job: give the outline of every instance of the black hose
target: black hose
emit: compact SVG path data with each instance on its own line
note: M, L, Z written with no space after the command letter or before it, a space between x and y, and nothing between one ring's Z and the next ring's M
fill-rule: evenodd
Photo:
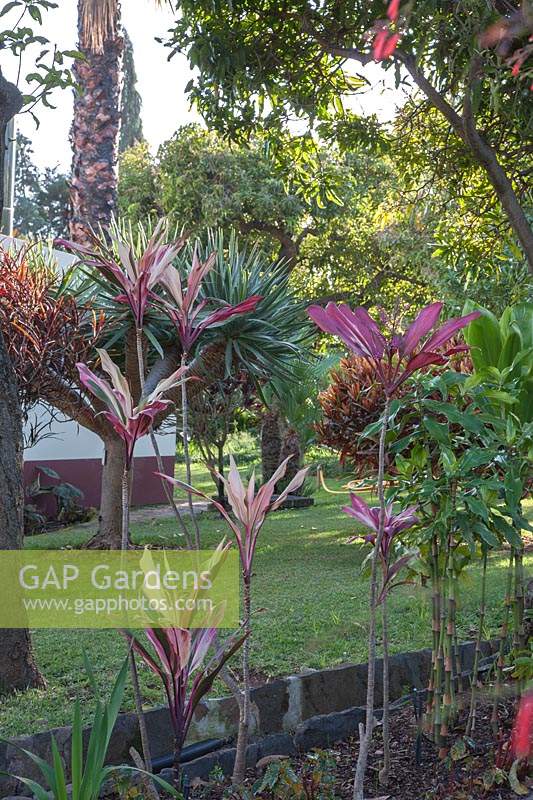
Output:
M201 742L195 743L183 748L180 759L180 763L184 764L222 748L225 745L231 740L228 739L211 739ZM174 762L174 754L169 754L152 760L152 768L154 773L158 773L164 769L172 767Z

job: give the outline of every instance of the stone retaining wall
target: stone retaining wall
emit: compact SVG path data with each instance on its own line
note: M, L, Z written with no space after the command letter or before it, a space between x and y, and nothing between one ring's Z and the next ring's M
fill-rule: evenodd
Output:
M291 753L324 746L357 733L359 722L364 720L367 664L348 664L319 671L310 671L273 681L251 690L254 722L248 757L250 765L266 755ZM238 708L232 697L206 699L197 709L187 744L212 738L227 739L237 734ZM390 661L390 698L394 701L412 690L425 688L430 672L431 650L422 650L393 656ZM130 763L129 750L132 745L140 750L137 720L135 714L121 714L118 719L108 751L108 764ZM50 761L51 733L55 736L61 754L67 765L70 761L71 728L65 727L14 740L16 744ZM173 741L167 708L162 707L146 712L146 717L153 759L172 753ZM33 763L10 744L0 743L0 771L40 780L40 776ZM233 747L189 762L184 769L192 777L206 777L217 763L226 773L231 770L234 753ZM28 790L9 779L0 778L0 797L29 794ZM472 670L474 651L473 643L461 644L461 657L464 673ZM377 663L376 705L381 706L381 677L382 663ZM494 649L492 643L484 643L484 655L490 655Z

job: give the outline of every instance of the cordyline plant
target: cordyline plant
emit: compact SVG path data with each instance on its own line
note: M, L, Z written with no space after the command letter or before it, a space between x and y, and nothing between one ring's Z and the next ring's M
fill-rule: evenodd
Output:
M108 232L109 241L101 239L93 233L90 233L91 247L63 239L56 239L54 244L78 255L83 264L100 272L119 292L115 299L128 305L132 312L137 330L142 331L146 309L153 299L153 291L158 284L162 275L175 258L186 242L183 238L167 244L167 226L165 220L160 220L141 257L136 259L130 244L113 229Z
M127 381L105 350L98 350L103 370L110 376L111 383L97 376L84 364L77 365L82 385L86 387L94 396L99 408L98 412L105 416L124 443L126 456L122 482L122 550L128 550L129 544L130 501L129 490L135 445L137 441L150 431L154 417L169 405L170 401L163 398L163 394L179 383L185 370L181 367L169 377L161 381L149 396L141 399L138 405L134 406L131 390ZM143 755L146 768L150 769L151 761L148 737L143 713L141 696L135 660L130 650L130 667L143 748Z
M185 283L174 263L186 241L184 237L168 242L168 221L161 220L140 255L136 256L131 242L117 226L109 232L109 242L91 233L91 247L57 239L57 244L79 255L83 264L98 271L119 292L114 299L128 306L135 322L138 373L141 397L145 389L144 337L145 317L150 307L155 305L166 313L174 325L181 350L181 367L186 368L191 350L206 330L222 323L234 316L248 313L255 308L262 296L255 295L234 306L227 304L206 314L207 300L198 300L204 279L214 266L216 255L212 254L202 263L195 249L192 258L192 263ZM183 440L187 482L191 482L191 470L189 452L188 407L186 382L184 377L179 384L181 397L183 428ZM168 502L172 507L189 547L193 547L193 541L167 483L163 481ZM158 466L159 473L164 473L163 464L155 435L151 429L150 435ZM195 530L194 547L200 548L200 534L195 515L191 506L191 517ZM166 291L164 296L160 293L163 287Z
M237 696L240 710L239 729L233 779L233 784L241 784L244 779L246 764L246 754L250 725L250 656L251 618L252 613L251 596L252 567L258 538L266 518L270 512L280 508L289 494L301 486L308 472L307 468L300 470L280 495L274 498L275 486L285 475L289 458L282 463L268 481L256 491L254 472L246 488L243 483L234 459L230 456L230 467L227 478L217 474L218 478L224 485L233 516L219 503L191 486L180 481L165 476L168 481L192 494L199 496L213 503L232 531L238 546L242 571L244 610L244 620L243 625L246 636L243 651L243 689Z
M133 647L147 665L162 681L168 703L175 744L174 749L174 783L178 789L181 783L180 766L181 753L198 703L211 689L216 678L226 663L240 648L247 635L238 633L223 642L210 659L206 661L207 655L211 647L216 644L218 631L217 627L193 629L176 628L162 629L153 628L143 631L155 652L155 656L150 654L135 633L132 637Z
M178 385L187 370L181 367L170 376L160 381L150 395L141 399L138 405L134 406L132 396L128 382L104 349L97 349L103 369L110 377L111 383L99 377L84 364L77 364L81 382L97 399L103 407L101 413L106 417L125 444L126 452L126 474L131 469L136 442L150 431L154 417L161 411L167 408L171 401L163 398L163 394Z
M241 629L217 647L217 632L225 611L225 602L211 611L206 628L204 619L200 628L196 623L196 612L192 610L180 612L178 625L173 624L176 620L169 618L167 627L148 627L144 632L154 651L148 651L136 632L123 632L135 651L152 671L161 679L167 698L174 737L174 784L177 789L181 788L180 762L182 749L196 708L201 699L209 692L215 679L226 663L241 646L247 634ZM214 581L233 543L223 540L210 556L207 564L202 564L202 571L206 570ZM150 550L146 549L140 564L146 574L155 568ZM147 598L162 600L160 589L153 590L145 586L143 590ZM172 593L167 592L167 608L174 608ZM208 652L214 645L214 655L207 661ZM194 594L195 598L200 590L196 588Z
M384 485L385 461L385 445L391 401L399 388L407 379L421 369L434 365L444 365L452 354L463 348L455 345L447 350L442 350L460 329L479 316L478 312L447 321L440 327L435 329L443 307L442 303L436 302L423 309L403 334L393 332L391 336L385 337L366 309L359 307L353 310L346 304L337 305L330 303L324 308L314 305L308 309L309 316L324 331L340 338L353 353L365 359L374 371L376 381L384 387L385 398L379 442L377 487L379 499L379 523L371 563L370 590L369 651L367 687L366 722L360 744L354 783L354 800L363 800L365 774L374 725L374 706L376 653L377 581L377 569L386 520L386 507Z
M216 256L214 252L203 262L199 258L197 248L193 252L192 265L185 288L181 279L178 269L170 264L160 279L165 288L170 300L163 300L163 307L168 314L175 328L182 351L181 363L183 368L187 366L191 349L202 334L209 328L226 321L234 316L248 313L254 309L262 298L257 294L234 306L226 305L205 315L202 314L208 301L198 299L203 281L215 264ZM189 413L186 383L184 379L181 384L182 437L186 470L186 483L191 484L191 466L189 450L189 428L188 417ZM189 508L195 529L195 547L200 548L200 534L192 503L192 498L189 493Z
M102 275L111 286L119 291L114 300L128 306L135 322L138 371L140 391L144 393L145 375L143 344L143 331L146 312L156 296L154 292L158 285L163 274L183 247L186 239L182 238L167 243L168 227L166 220L161 220L148 240L140 256L135 255L132 243L116 226L109 231L106 239L89 232L90 246L62 239L56 240L55 244L77 254L84 265L95 270ZM187 528L167 484L162 482L165 493L189 545L191 541ZM157 462L159 471L163 473L163 464L156 437L151 428L150 436Z
M379 775L381 783L387 784L390 768L390 735L389 666L387 598L392 589L405 583L396 579L403 568L408 566L413 557L414 553L407 553L391 563L394 538L401 532L417 524L419 520L415 513L418 507L411 506L396 514L393 513L393 504L389 502L386 506L382 540L378 556L382 572L381 588L376 601L382 608L383 672L383 767ZM341 509L373 532L363 538L375 548L380 524L380 507L368 507L365 501L351 493L350 498L351 504ZM356 536L349 539L350 543L360 538Z

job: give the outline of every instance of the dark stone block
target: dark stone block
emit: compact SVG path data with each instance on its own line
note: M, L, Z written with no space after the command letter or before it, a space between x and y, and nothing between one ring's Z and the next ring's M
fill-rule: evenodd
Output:
M259 730L262 736L281 731L283 727L283 719L289 708L289 698L287 680L277 680L252 689L251 695L251 702L256 705L259 716Z
M338 713L317 716L304 721L297 729L294 739L295 748L300 751L307 751L317 747L327 747L336 742L354 735L358 734L359 724L365 721L366 712L363 708L357 707Z
M278 510L284 510L304 508L310 507L314 505L314 499L311 497L306 497L293 495L289 495L279 508ZM273 500L277 498L277 495L273 495Z
M258 742L259 748L259 758L263 758L267 756L278 755L290 756L296 753L294 742L292 735L288 733L280 733L276 734L271 734L263 738Z
M150 744L152 758L157 759L165 756L173 752L174 746L174 738L168 708L162 707L145 712L145 717Z
M364 703L366 699L367 664L359 665L345 665L304 675L301 676L301 714L303 720L318 715L341 711Z

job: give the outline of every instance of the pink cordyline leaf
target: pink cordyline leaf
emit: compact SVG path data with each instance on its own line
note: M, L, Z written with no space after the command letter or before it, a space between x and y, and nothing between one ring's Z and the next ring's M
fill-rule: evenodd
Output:
M388 6L387 11L387 17L392 21L397 21L399 15L400 7L400 0L391 0Z
M393 584L394 577L416 556L413 552L404 555L391 565L390 560L394 537L399 533L419 523L419 519L416 515L417 506L411 506L394 515L393 503L388 503L385 508L384 530L379 554L383 576L382 586L376 602L380 605L394 586L400 585L400 581ZM341 509L371 530L371 534L350 537L349 542L357 541L363 536L365 541L375 546L379 529L380 513L380 507L369 507L365 501L351 493L351 505Z
M417 524L419 520L416 514L417 506L411 506L396 514L393 511L393 503L388 503L385 508L384 530L381 542L381 556L387 560L393 538L400 532ZM343 511L354 518L374 533L364 535L365 541L374 544L379 530L380 507L369 507L366 502L354 494L350 494L351 505L343 507ZM354 541L357 537L353 537L348 541Z
M225 306L210 313L199 320L199 316L206 306L206 300L197 302L202 283L205 277L211 270L215 264L216 254L212 253L205 262L201 262L195 249L191 270L188 276L187 285L184 289L178 270L173 265L168 265L161 275L161 282L171 299L171 302L163 301L163 307L168 314L176 329L184 353L188 353L194 344L206 329L223 322L231 317L253 311L262 297L257 295L253 296L234 306Z
M147 665L162 681L168 701L171 723L179 750L185 741L196 707L202 698L211 688L216 677L224 665L240 647L247 636L240 631L226 640L209 661L205 663L208 652L216 640L218 629L214 627L189 630L181 628L158 629L154 628L146 629L145 633L155 652L155 657L149 653L136 634L130 632L129 637L135 650Z
M272 499L277 482L284 477L290 457L283 462L268 481L255 492L255 475L253 474L246 489L232 455L230 457L230 468L227 478L218 474L217 477L223 482L234 517L233 519L224 506L204 493L177 479L156 473L170 483L190 493L203 498L213 504L228 524L236 540L243 570L246 575L250 577L258 537L268 513L280 507L290 493L302 486L309 468L300 470L276 499Z
M377 324L368 314L367 309L357 308L353 310L346 304L337 305L329 302L325 308L314 305L309 307L308 312L312 320L324 331L340 338L353 353L365 359L373 369L377 380L382 384L387 395L392 396L405 380L415 372L431 365L445 365L449 357L458 351L457 347L452 347L443 352L437 352L451 340L456 333L478 317L480 312L476 311L459 318L450 319L426 339L437 322L443 307L443 303L434 303L422 310L403 335L394 335L388 340L383 336Z
M57 239L54 244L79 255L80 261L88 266L96 268L108 281L122 291L114 299L129 305L135 320L136 328L142 328L147 306L153 298L153 290L160 281L162 276L184 245L186 239L179 239L171 243L165 243L167 228L166 222L162 220L157 226L141 258L136 258L130 245L113 232L109 232L111 244L107 247L94 235L94 247L90 248L64 239ZM115 255L115 249L118 254L118 260Z
M162 398L163 393L178 385L186 372L186 367L180 368L169 377L160 382L148 396L141 399L138 405L134 408L131 392L127 381L105 350L98 350L103 370L110 376L111 383L97 376L83 363L76 364L81 382L100 402L107 409L100 412L110 423L115 431L124 440L126 447L126 466L131 467L135 445L140 438L148 433L157 414L167 408L171 401Z

